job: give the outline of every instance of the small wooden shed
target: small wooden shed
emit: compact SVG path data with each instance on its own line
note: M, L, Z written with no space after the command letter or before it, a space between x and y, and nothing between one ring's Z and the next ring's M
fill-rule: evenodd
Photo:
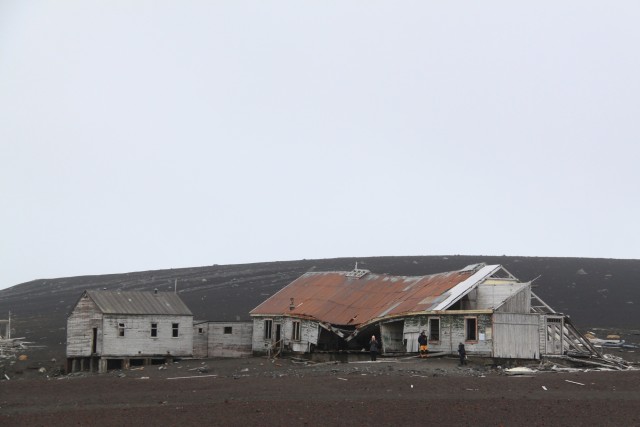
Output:
M193 350L193 314L176 293L103 291L87 290L82 294L69 316L67 322L67 370L71 372L82 370L105 372L109 369L126 369L133 365L139 365L192 356Z

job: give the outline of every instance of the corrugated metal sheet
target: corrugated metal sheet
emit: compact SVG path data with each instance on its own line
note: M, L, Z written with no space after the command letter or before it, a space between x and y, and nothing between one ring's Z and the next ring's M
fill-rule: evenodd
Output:
M465 283L465 287L470 286L470 278L474 276L476 284L497 267L492 265L493 269L481 268L486 274L481 276L475 271L456 271L424 276L398 276L380 275L369 273L360 278L348 277L345 272L310 272L303 275L251 311L251 315L288 315L309 317L336 325L350 325L357 326L383 316L392 316L405 313L433 310L451 297L451 292L458 284ZM294 309L290 310L292 298Z
M131 292L96 291L86 291L89 296L104 314L144 314L167 315L191 315L193 314L176 293Z

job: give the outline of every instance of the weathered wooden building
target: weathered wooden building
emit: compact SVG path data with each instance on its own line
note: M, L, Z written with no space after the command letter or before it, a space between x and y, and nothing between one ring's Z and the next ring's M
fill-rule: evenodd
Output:
M475 264L456 271L424 276L395 276L374 274L366 270L357 269L349 272L310 272L303 275L251 311L253 322L252 346L254 353L291 352L305 353L320 350L362 350L372 334L381 338L383 354L408 353L418 351L417 337L421 331L427 331L430 352L442 352L455 354L459 343L464 343L468 354L495 358L524 359L538 359L544 355L563 354L568 351L591 352L595 350L570 323L568 317L554 311L531 291L531 282L521 282L500 265Z
M193 356L193 315L178 295L173 293L94 291L87 291L83 293L67 319L67 371L88 370L104 372L108 369L127 368L131 365L146 364L151 362Z
M195 321L193 328L193 346L194 344L193 356L197 358L230 357L244 357L252 355L252 322L229 322L207 321Z

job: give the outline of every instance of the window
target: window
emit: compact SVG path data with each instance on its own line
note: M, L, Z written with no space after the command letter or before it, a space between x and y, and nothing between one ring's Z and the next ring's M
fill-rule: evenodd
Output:
M179 335L179 323L172 323L172 337L178 337Z
M204 334L204 329L203 327L199 327L198 330L198 334Z
M473 317L475 318L465 318L465 340L468 341L477 341L477 318Z
M292 338L293 341L300 341L301 337L301 326L300 321L293 321Z
M264 339L271 339L272 337L272 327L273 323L271 319L269 319L264 321Z
M224 334L232 334L232 328L231 326L228 326L224 327Z
M118 323L118 336L120 337L124 337L125 335L125 324L123 323Z
M440 319L438 318L430 318L429 321L429 333L428 337L429 341L440 341Z
M157 323L151 323L151 337L157 337L158 328L156 327L158 326Z

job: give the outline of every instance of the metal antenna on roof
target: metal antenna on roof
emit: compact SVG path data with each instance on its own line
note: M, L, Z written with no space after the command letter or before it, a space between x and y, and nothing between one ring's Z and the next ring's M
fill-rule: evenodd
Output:
M359 269L358 268L358 263L356 260L355 265L354 271L355 270Z

